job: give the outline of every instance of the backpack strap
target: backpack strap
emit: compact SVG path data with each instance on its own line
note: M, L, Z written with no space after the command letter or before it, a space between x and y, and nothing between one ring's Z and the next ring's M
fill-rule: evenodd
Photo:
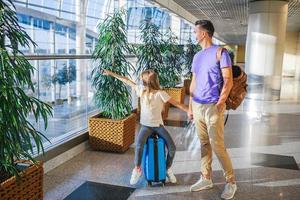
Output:
M227 112L226 118L224 123L224 127L226 125L228 120L229 114L229 109Z
M218 61L222 60L221 59L222 50L223 52L224 48L220 47L218 47L217 51L217 55L216 56Z

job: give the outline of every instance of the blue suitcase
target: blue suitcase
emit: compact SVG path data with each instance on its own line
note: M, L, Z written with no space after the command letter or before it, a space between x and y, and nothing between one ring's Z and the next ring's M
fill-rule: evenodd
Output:
M165 142L162 138L158 137L155 133L153 135L149 137L145 145L143 155L143 169L145 177L149 185L151 186L153 182L162 182L163 185L165 185L166 177L166 165L165 146Z

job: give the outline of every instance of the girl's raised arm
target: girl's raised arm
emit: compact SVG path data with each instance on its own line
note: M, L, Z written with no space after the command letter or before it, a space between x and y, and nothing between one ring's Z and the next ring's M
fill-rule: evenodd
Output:
M133 88L136 86L136 83L128 78L129 77L122 76L111 71L106 69L105 68L102 72L103 75L108 75L112 76L125 83Z

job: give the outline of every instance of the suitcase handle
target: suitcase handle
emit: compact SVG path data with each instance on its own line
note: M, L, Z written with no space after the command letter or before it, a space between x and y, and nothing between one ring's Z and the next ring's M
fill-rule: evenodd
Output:
M155 132L153 132L150 137L157 139L159 138L157 133Z

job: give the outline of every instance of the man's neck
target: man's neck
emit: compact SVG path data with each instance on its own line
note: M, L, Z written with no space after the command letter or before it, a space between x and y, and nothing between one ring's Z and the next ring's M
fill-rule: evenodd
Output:
M200 43L200 44L202 48L202 49L206 49L213 45L212 40L210 39L206 39L204 40Z

